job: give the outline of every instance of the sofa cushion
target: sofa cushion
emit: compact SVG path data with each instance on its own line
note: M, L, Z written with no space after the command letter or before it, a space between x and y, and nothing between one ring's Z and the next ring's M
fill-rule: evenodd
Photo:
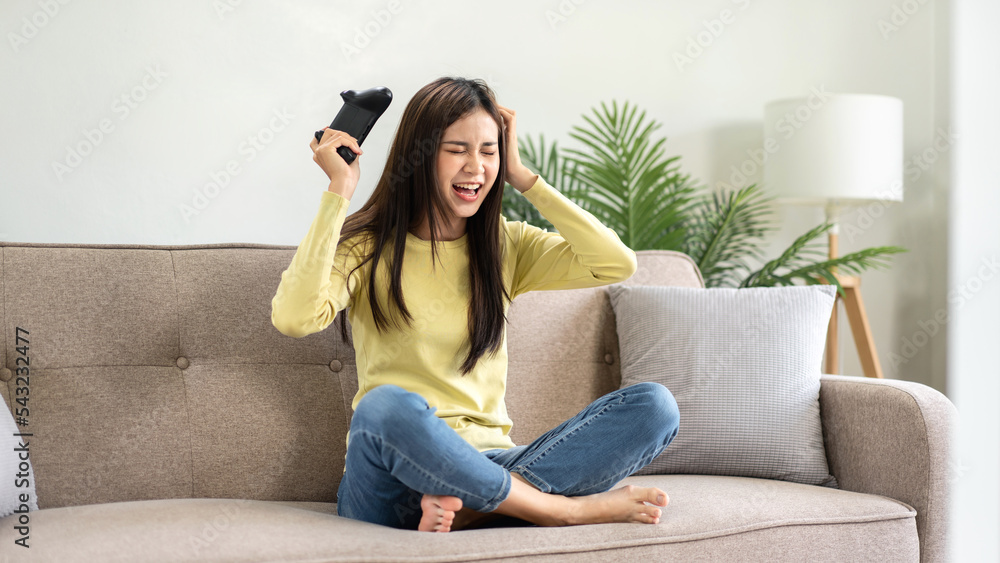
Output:
M659 524L607 524L552 528L531 527L478 529L436 534L394 529L338 517L333 503L279 502L220 499L180 499L130 502L47 509L32 514L32 561L202 561L206 562L277 561L489 561L503 559L569 561L605 561L644 556L659 560L691 560L846 561L863 552L867 560L917 560L918 545L913 508L883 497L778 481L731 477L674 475L629 477L620 484L663 487L672 498ZM10 518L0 520L0 543L10 545ZM108 530L113 530L114 541L108 541Z
M819 405L821 359L835 292L834 286L824 285L741 289L626 286L615 284L607 289L615 312L621 355L622 387L649 380L661 383L674 393L681 416L679 435L661 455L638 473L685 473L773 478L808 484L837 485L829 470L823 442Z
M0 244L0 283L8 296L0 311L9 337L0 349L0 365L13 365L15 323L32 331L31 454L41 508L136 500L205 497L333 501L342 472L351 401L358 385L353 352L333 329L296 340L280 334L270 322L270 300L295 248L233 243L193 246ZM14 378L1 384L9 406Z

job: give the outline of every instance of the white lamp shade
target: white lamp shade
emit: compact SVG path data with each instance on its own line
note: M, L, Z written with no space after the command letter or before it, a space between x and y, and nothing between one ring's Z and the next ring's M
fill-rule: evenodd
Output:
M782 203L854 205L876 200L889 201L903 201L903 102L896 98L877 95L817 93L811 97L796 98L773 101L765 106L764 135L767 158L764 164L764 187Z

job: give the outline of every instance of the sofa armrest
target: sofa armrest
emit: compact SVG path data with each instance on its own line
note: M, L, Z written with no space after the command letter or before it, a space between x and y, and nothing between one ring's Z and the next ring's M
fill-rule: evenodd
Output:
M913 382L845 376L823 375L821 379L820 404L825 444L831 471L842 489L887 496L915 507L922 561L942 561L948 559L946 545L949 487L949 442L956 418L954 405L941 393L927 386Z

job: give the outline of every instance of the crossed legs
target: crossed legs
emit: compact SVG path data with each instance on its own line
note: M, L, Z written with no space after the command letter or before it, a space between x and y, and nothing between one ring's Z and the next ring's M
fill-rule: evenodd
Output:
M673 396L661 384L641 383L606 394L574 416L526 446L480 453L458 436L420 396L391 385L376 387L362 399L352 421L346 472L337 495L340 515L401 528L443 531L464 527L485 513L504 514L545 526L606 522L637 522L656 523L668 499L664 490L631 486L610 490L614 484L655 459L676 435L679 417Z

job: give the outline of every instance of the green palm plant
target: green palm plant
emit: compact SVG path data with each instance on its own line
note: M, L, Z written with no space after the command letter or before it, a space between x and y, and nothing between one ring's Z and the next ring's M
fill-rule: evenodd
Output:
M740 283L739 287L794 285L795 280L802 280L805 284L828 283L836 285L842 295L843 290L834 273L842 271L857 275L870 268L882 269L889 267L889 255L908 251L904 248L893 246L871 247L833 259L814 261L828 256L826 245L812 242L835 226L830 222L825 222L799 237L777 258L766 263L759 269L751 273ZM779 275L778 270L784 268L786 272Z
M775 231L771 219L773 201L756 184L730 191L706 192L680 171L679 156L667 157L663 148L666 138L652 138L660 125L626 102L620 110L615 100L610 108L602 102L600 111L594 107L593 116L583 116L589 127L574 126L570 135L585 148L560 150L554 141L547 147L543 136L537 144L528 136L518 147L523 162L569 198L613 229L632 250L658 249L682 251L692 257L702 273L706 287L755 287L829 282L843 292L835 275L839 269L856 275L869 268L886 268L891 254L907 251L897 246L872 247L829 261L824 247L814 241L833 227L829 222L817 226L795 240L779 257L752 272L748 259L765 260L761 246L768 233ZM524 198L511 187L504 190L504 215L550 230L553 226Z
M583 116L591 128L574 126L570 135L590 150L567 149L567 159L577 178L588 190L576 193L578 203L618 233L623 242L631 248L652 249L679 248L686 238L686 218L696 191L688 176L679 172L679 157L667 157L664 150L665 138L653 141L652 133L661 126L655 122L646 123L646 115L644 111L636 117L636 108L625 105L620 112L616 101L610 109L602 103L603 112L595 112L594 118Z
M771 199L755 184L730 192L718 192L703 195L692 208L687 220L690 235L679 249L693 258L697 262L707 287L738 286L742 283L741 273L751 270L746 260L750 258L762 260L763 254L760 245L768 233L776 230L770 218L772 214Z

